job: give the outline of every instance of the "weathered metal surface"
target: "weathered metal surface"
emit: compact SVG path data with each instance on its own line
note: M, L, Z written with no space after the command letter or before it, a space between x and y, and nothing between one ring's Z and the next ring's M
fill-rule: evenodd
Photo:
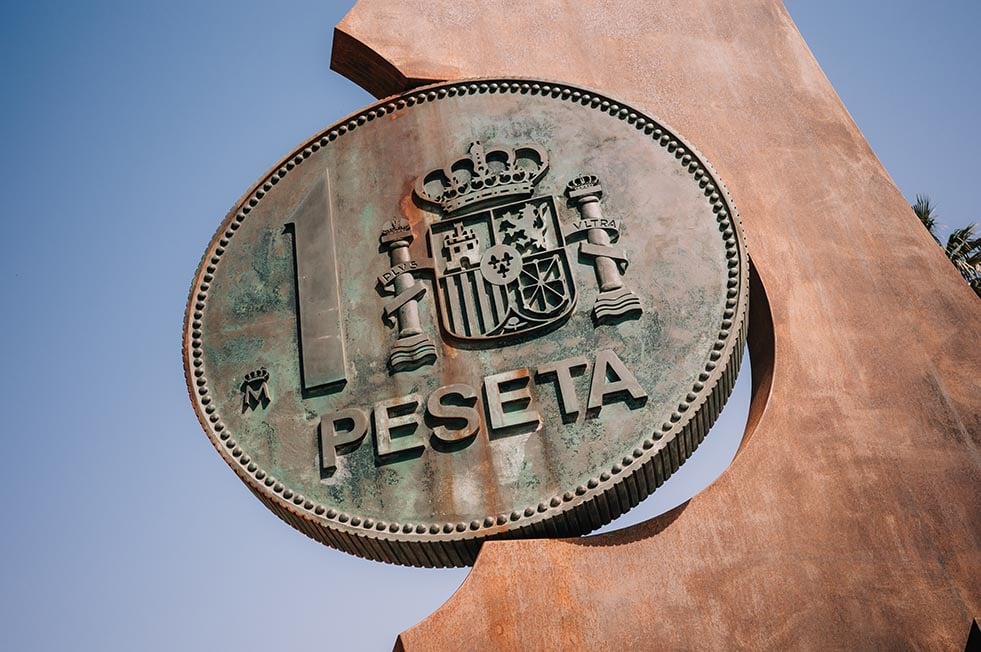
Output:
M265 504L297 529L329 545L372 559L427 566L470 564L486 538L577 535L608 522L652 493L697 447L730 393L745 341L749 265L735 212L715 174L696 151L658 120L611 98L563 84L535 80L487 79L429 87L381 102L315 136L272 169L225 219L203 260L192 289L185 338L185 357L194 405L209 436L224 458Z
M337 269L337 246L329 182L330 174L325 174L320 182L313 185L286 226L292 229L296 283L295 291L300 342L298 346L301 362L302 387L306 391L345 383L347 374L339 281Z
M747 438L732 465L716 482L674 513L614 534L570 540L496 541L485 544L470 576L443 608L399 638L405 649L718 649L963 649L971 619L981 612L981 386L981 305L926 233L857 128L778 0L670 0L468 3L433 0L362 0L337 28L332 67L379 95L402 90L414 81L506 74L547 76L596 87L656 112L695 141L724 177L744 217L759 283L753 287L750 330L754 392ZM930 138L923 125L910 125L910 137ZM624 278L633 287L633 266Z

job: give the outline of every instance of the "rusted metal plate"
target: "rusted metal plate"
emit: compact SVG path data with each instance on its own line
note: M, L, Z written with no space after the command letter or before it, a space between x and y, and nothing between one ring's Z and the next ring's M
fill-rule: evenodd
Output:
M315 136L272 169L225 219L208 249L192 287L185 329L185 363L192 400L205 430L223 457L263 503L296 528L322 542L368 558L424 566L469 564L486 538L573 535L591 531L634 506L667 478L701 441L729 394L745 342L748 265L737 216L716 175L693 148L660 122L627 105L586 90L546 81L494 79L435 85L380 102Z

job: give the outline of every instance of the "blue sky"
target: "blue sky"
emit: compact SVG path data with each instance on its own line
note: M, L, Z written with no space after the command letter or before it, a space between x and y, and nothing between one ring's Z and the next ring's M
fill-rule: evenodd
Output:
M324 649L389 649L397 633L426 615L451 594L467 572L399 568L360 560L317 545L278 521L253 498L214 452L196 422L184 389L180 353L181 320L190 279L208 240L225 212L266 168L304 138L372 99L328 69L331 30L349 4L312 1L277 5L255 2L173 2L3 3L0 51L4 60L0 163L4 182L0 289L5 315L0 386L7 410L1 433L6 464L0 510L6 528L0 544L0 650ZM972 188L981 145L977 126L979 49L974 31L981 22L981 5L970 2L790 1L788 7L839 94L904 194L929 193L938 205L943 231L981 218ZM635 521L679 502L715 477L730 459L745 420L747 372L725 420L677 477L625 520Z

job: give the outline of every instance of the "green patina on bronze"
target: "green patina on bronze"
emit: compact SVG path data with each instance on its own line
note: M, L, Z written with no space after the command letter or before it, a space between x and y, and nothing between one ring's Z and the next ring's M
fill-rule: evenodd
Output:
M264 503L301 531L325 543L370 558L416 565L470 564L487 537L570 535L588 532L634 506L666 479L700 442L730 392L745 340L748 263L736 214L715 175L698 154L658 121L600 95L560 84L525 80L483 80L432 86L379 103L312 138L270 172L227 217L210 246L192 287L185 332L185 361L193 402L206 431L222 455ZM541 325L516 318L517 335L487 333L498 314L492 290L524 292L526 277L485 287L487 307L453 313L449 298L453 287L474 288L484 281L464 281L428 242L439 248L457 217L475 230L499 228L498 206L551 196L561 234L528 228L556 245L518 243L498 251L521 253L525 270L537 254L554 263L556 280ZM315 341L306 341L298 312L313 313L300 297L301 263L306 214L330 226L334 251L316 247L310 269L336 270L339 311L330 312L329 273L308 281L315 296L335 319L343 346L323 349L342 361L344 381L311 387ZM506 150L521 156L532 196L513 194L454 210L451 197L435 198L416 183L431 171L486 152L496 184L507 165L489 160ZM541 427L493 429L484 378L498 374L527 368ZM378 455L376 402L420 393L420 449L390 456ZM457 442L442 442L430 433L437 424L460 429L460 421L427 418L425 400L439 387L456 384L473 387L481 426L476 434ZM605 350L613 351L646 395L646 402L621 392L590 413L587 404L595 358ZM321 458L321 420L350 407L369 415L367 433L360 445L337 447L336 468L326 469ZM397 260L389 245L409 232L406 258L419 266L399 282L426 288L411 310L383 316L397 286L377 282ZM535 378L537 368L581 355L589 364L573 381L581 412L574 417L562 411L556 378ZM599 249L588 249L599 235L579 229L595 181L602 217L617 223ZM595 254L617 248L629 262L604 263L620 287L603 295L619 314L602 319L601 274ZM414 362L398 367L398 344ZM548 156L543 166L532 149L518 151L529 144ZM305 321L306 336L327 324ZM448 332L464 321L473 335ZM481 278L471 260L465 278Z

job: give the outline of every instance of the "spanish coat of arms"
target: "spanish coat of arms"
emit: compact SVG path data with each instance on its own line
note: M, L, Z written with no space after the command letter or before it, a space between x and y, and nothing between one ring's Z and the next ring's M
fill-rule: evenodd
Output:
M470 157L455 162L450 168L434 170L417 182L416 193L420 199L444 208L448 215L430 227L427 235L434 262L437 301L444 331L459 339L495 339L536 331L559 321L573 309L576 299L576 289L553 197L535 197L479 211L479 205L532 194L535 182L548 170L547 152L535 144L486 150L478 141L470 146Z
M623 250L611 244L610 236L619 236L619 221L602 218L599 200L603 192L596 177L585 175L570 181L565 192L572 204L577 206L582 220L563 233L555 196L534 196L535 185L548 172L548 153L536 144L485 147L478 141L471 143L468 155L418 178L413 192L420 201L441 210L442 218L429 226L426 234L435 286L436 303L444 333L460 340L488 340L502 343L507 338L539 332L562 322L576 307L577 291L567 248L567 237L586 236L579 253L594 260L601 293L592 312L597 324L642 313L638 298L624 286L621 273L628 263ZM409 369L435 361L436 348L419 327L417 302L427 291L411 274L424 268L408 258L407 247L412 235L407 223L397 218L381 235L382 246L389 252L393 268L379 279L382 286L394 288L397 295L385 308L385 315L397 318L400 330L389 361L393 370Z

